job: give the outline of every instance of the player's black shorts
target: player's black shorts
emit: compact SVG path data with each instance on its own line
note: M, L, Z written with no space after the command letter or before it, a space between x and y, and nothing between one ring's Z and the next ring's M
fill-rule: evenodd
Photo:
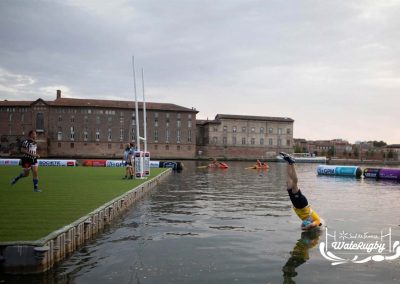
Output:
M125 161L125 166L128 167L132 166L132 162L130 161Z
M32 166L36 166L38 165L37 158L33 158L23 157L21 160L21 164L24 169L28 169L32 167Z
M298 209L301 209L307 206L308 206L308 202L306 198L302 193L300 190L294 194L292 191L292 189L288 189L288 193L294 207Z

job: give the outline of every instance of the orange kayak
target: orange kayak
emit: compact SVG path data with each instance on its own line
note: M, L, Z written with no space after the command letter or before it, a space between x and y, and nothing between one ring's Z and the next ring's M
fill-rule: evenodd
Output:
M218 165L213 164L209 164L208 167L211 168L217 168L224 169L228 169L229 167L226 163L220 162L219 161Z

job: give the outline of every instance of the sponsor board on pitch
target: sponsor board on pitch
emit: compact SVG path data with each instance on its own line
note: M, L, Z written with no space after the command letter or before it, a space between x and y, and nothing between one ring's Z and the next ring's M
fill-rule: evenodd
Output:
M76 160L47 160L39 159L38 162L39 166L76 166Z
M106 167L125 167L125 161L121 160L107 160L106 163Z
M20 162L20 159L0 159L0 166L18 166Z

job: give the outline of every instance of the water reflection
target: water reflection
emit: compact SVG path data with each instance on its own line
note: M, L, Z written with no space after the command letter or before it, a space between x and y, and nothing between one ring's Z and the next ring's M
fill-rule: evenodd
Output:
M290 253L290 256L286 263L282 268L283 274L283 279L284 279L283 283L288 284L297 283L292 279L297 276L298 272L296 272L296 268L308 261L310 257L309 250L317 246L319 242L319 239L322 233L322 230L318 228L308 231L302 232L299 240L298 240Z

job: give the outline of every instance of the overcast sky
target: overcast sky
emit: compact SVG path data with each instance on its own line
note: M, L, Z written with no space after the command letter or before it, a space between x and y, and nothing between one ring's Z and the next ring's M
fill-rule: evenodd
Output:
M61 89L65 97L133 100L132 54L135 58L138 74L143 66L145 75L146 97L148 101L173 103L199 110L198 118L214 118L217 113L289 117L294 119L294 138L327 139L341 138L353 142L357 140L383 140L391 144L400 142L400 1L311 1L193 0L115 0L111 1L77 0L0 0L0 99L16 100L55 99L56 89Z

